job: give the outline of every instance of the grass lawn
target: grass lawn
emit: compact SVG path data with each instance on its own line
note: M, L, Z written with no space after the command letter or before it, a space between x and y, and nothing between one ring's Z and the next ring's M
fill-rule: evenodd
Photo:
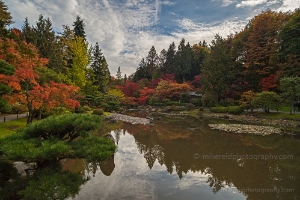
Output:
M26 126L26 122L27 118L21 118L23 119L19 119L10 121L4 123L0 123L0 138L6 137L8 135L12 134L19 128L25 128Z
M252 113L265 118L282 119L300 119L300 113L290 114L291 113L281 112L272 112L268 113L262 112L254 112Z

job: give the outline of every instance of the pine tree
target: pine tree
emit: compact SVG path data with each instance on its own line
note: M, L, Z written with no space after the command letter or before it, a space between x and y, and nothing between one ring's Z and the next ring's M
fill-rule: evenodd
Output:
M83 21L84 20L79 17L81 16L77 16L76 20L73 24L74 28L73 30L76 36L84 38L85 41L86 39L86 37L84 29L85 25Z
M97 42L92 52L92 62L91 66L94 71L95 79L95 80L94 84L98 86L98 90L101 92L105 92L105 86L109 83L110 77L110 73L108 67L108 65L104 56L99 47L98 42Z
M7 26L13 23L11 14L8 10L8 8L4 3L2 0L0 0L0 25L3 26Z
M117 80L121 80L122 77L121 74L120 66L119 65L116 76Z
M166 54L166 60L162 71L164 72L162 73L169 74L174 73L174 63L176 51L175 49L176 47L174 42L172 42L172 45L171 43Z

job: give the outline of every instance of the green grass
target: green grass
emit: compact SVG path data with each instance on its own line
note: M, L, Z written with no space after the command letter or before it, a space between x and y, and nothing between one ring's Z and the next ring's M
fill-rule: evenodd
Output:
M21 118L23 119L19 119L10 121L4 123L0 123L0 138L6 137L8 135L14 134L17 129L20 128L25 128L26 126L26 121L27 119L25 118Z
M263 112L254 112L252 113L265 118L282 119L300 119L300 113L290 114L291 113L279 112L278 113L276 112L267 113Z

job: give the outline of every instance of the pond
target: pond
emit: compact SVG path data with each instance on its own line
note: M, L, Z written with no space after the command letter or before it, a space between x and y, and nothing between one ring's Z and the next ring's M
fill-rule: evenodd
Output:
M83 160L66 160L62 161L64 170L70 170L92 178L82 185L78 194L73 199L173 199L226 199L235 200L246 199L250 200L265 199L300 199L300 140L295 136L284 136L280 135L260 136L228 133L210 129L207 123L220 123L220 121L210 120L200 120L186 116L164 116L159 120L155 118L154 125L148 126L125 123L109 123L105 130L99 134L109 133L113 136L118 147L117 151L112 158L102 163L87 163Z

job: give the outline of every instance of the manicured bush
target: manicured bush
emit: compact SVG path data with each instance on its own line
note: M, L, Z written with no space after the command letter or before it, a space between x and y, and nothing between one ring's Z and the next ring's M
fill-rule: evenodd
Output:
M82 109L87 112L87 111L91 111L92 109L88 106L83 106Z
M211 107L209 110L214 113L224 113L235 114L239 114L243 112L245 110L242 107L238 106L229 106L227 107Z
M108 101L109 108L109 112L118 111L121 109L120 104L119 102L115 101L110 101L109 103Z
M23 132L33 138L39 138L48 139L54 137L62 139L74 139L82 134L87 131L95 129L101 125L102 118L95 115L83 114L67 114L69 115L51 116L45 119L29 125Z
M232 106L228 107L228 113L231 114L236 114L234 115L240 114L244 111L243 107L239 106Z
M25 129L21 130L16 134L0 139L0 152L4 159L17 160L27 162L36 162L39 166L65 158L86 158L90 160L102 161L111 156L115 152L116 146L111 140L91 135L88 131L98 128L101 124L102 118L96 115L82 114L68 114L70 115L51 116L43 120L35 122Z
M103 115L104 113L103 109L94 109L93 112L93 114L99 115Z
M228 107L212 107L208 109L211 111L209 112L218 113L227 113L228 111Z

